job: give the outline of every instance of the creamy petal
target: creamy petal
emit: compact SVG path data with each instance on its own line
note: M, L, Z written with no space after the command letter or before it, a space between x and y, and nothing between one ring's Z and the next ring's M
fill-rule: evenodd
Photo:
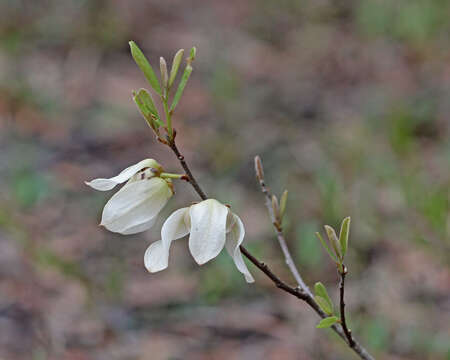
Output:
M124 235L129 235L139 233L147 230L151 228L155 223L157 219L156 215L155 217L149 220L137 225L129 227L129 228L121 233Z
M118 184L125 182L138 172L143 169L147 167L154 167L159 165L155 160L151 159L145 159L136 164L133 165L125 169L118 175L114 177L106 179L107 178L101 178L95 179L89 182L85 182L85 184L97 190L104 191L110 190L114 188Z
M189 242L189 249L196 262L201 265L207 262L218 255L224 246L225 242L226 221L228 212L228 208L216 200L212 199L208 199L190 207L191 228Z
M168 262L169 250L164 247L162 241L160 240L151 244L147 249L144 256L144 262L146 269L150 272L157 272L163 270L168 267Z
M237 215L233 214L234 220L234 225L231 230L227 235L226 244L226 248L231 257L232 257L237 268L244 276L247 282L250 283L254 282L254 279L250 273L243 259L242 254L240 250L240 245L242 244L245 234L245 230L242 222Z
M174 212L167 218L162 227L161 232L162 241L164 246L168 249L172 241L184 237L191 231L185 221L186 214L190 211L188 207L179 209Z
M165 269L168 265L168 261L171 242L184 236L189 233L189 229L185 222L185 216L189 209L190 208L184 208L177 210L168 217L163 226L161 231L162 235L162 239L149 246L145 253L144 258L145 266L149 272L156 272Z
M134 182L127 184L110 199L105 206L103 211L101 224L111 231L126 234L130 231L137 232L133 228L143 231L139 226L143 226L144 230L149 229L143 223L151 224L151 220L156 217L159 212L164 206L172 195L172 192L165 181L160 178L152 178Z

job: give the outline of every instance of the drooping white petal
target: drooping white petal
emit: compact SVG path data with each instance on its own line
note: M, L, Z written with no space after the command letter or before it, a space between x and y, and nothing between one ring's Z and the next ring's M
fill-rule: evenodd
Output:
M225 242L226 221L228 212L228 208L216 200L212 199L208 199L190 207L191 228L189 242L189 249L196 262L201 265L207 262L218 255L224 246Z
M168 249L165 249L163 245L161 239L151 244L147 249L144 256L144 262L146 269L150 272L157 272L165 269L168 265Z
M143 169L147 167L152 167L159 166L155 160L151 159L145 159L125 169L118 175L114 177L106 179L107 178L101 178L95 179L89 182L85 182L85 184L97 190L104 191L110 190L114 188L118 184L125 182L138 172Z
M124 234L128 234L146 230L152 225L152 221L163 207L172 195L172 192L167 184L163 179L155 177L156 178L146 179L126 184L122 189L112 196L105 206L103 211L101 225L105 226L110 231Z
M156 272L165 269L168 265L168 261L171 242L184 236L189 233L189 224L186 224L186 216L189 212L189 208L183 208L177 210L170 215L164 223L161 231L162 239L149 246L144 256L145 267L151 272Z
M245 230L243 224L239 217L233 213L234 225L231 229L227 236L226 243L226 247L227 251L233 259L235 264L237 268L244 276L247 282L250 283L254 282L254 279L250 273L243 259L242 254L240 250L240 246L244 240Z
M178 239L187 235L190 231L189 224L186 224L185 218L187 213L189 212L189 207L179 209L174 212L167 218L162 227L161 232L162 241L164 245L168 250L172 241Z

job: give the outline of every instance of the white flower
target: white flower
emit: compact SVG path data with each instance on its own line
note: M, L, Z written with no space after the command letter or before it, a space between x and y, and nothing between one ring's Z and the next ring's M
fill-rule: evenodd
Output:
M157 241L150 245L146 252L144 258L145 266L149 272L156 272L167 268L169 255L170 246L172 241L183 237L190 233L189 242L189 249L196 262L201 265L216 257L225 246L228 252L233 259L238 270L244 275L247 282L253 282L254 280L247 267L243 259L240 247L244 238L245 232L243 224L239 217L231 212L227 207L216 200L212 199L208 199L191 206L177 210L170 215L165 222L162 228L161 233L162 240Z
M99 178L85 183L89 186L97 190L104 191L110 190L117 185L128 181L117 193L112 196L103 209L102 218L100 225L105 226L109 231L116 232L123 234L133 234L144 231L150 228L154 223L158 214L173 194L173 192L168 182L158 176L162 170L161 166L153 159L145 159L136 164L129 167L124 170L117 176L107 179Z

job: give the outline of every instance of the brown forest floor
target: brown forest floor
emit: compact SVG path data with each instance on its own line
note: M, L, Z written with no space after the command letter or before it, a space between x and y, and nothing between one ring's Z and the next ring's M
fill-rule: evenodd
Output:
M5 0L0 3L0 253L0 360L85 360L340 359L356 358L329 330L316 329L317 317L301 303L276 289L249 264L257 283L247 286L226 254L198 268L187 252L187 240L174 243L168 269L155 275L145 272L142 255L150 242L158 239L162 220L175 209L198 200L187 183L176 184L176 195L164 210L159 223L150 232L124 238L97 227L103 205L111 194L96 192L84 185L84 180L111 176L127 166L146 157L156 158L170 171L181 171L175 157L155 140L131 100L131 90L148 87L129 54L128 40L135 40L155 64L161 54L170 60L177 48L199 47L194 71L174 119L179 144L208 195L230 204L246 225L246 245L286 279L292 282L276 243L253 172L252 158L259 153L264 161L268 183L277 195L289 188L286 237L307 283L322 281L330 289L338 289L334 267L313 236L325 223L335 226L346 216L352 216L347 297L350 324L358 338L380 359L450 360L450 83L449 0L423 2L419 0L377 1L198 1L136 1Z

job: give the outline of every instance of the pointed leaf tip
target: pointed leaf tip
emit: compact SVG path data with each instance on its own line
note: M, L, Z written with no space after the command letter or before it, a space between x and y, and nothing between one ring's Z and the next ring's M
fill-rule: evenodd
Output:
M262 163L261 159L259 155L258 155L254 157L255 166L255 170L258 180L262 181L264 178L264 172Z
M335 230L330 226L329 225L325 225L324 227L326 231L329 241L338 259L342 259L342 254L341 256L339 241L336 234Z
M178 50L173 59L172 63L171 72L170 70L169 85L168 83L169 89L172 85L176 77L183 57L184 51L184 49L179 49L181 50Z
M341 225L339 240L340 245L341 249L342 257L344 257L348 248L348 242L350 227L351 218L350 217L346 217L343 221Z
M161 81L161 85L163 89L167 90L168 86L168 76L167 64L164 58L165 57L160 57L160 65Z
M144 74L148 81L152 87L157 93L161 95L161 89L157 78L150 64L143 53L138 46L134 41L130 41L129 43L132 56L138 66Z
M191 61L195 59L197 51L197 48L194 46L193 46L190 51L190 57Z
M272 209L275 217L277 221L280 221L280 216L279 205L277 197L274 195L272 195Z
M189 62L188 63L185 68L181 79L171 105L170 110L171 111L173 111L177 105L184 91L186 85L188 81L193 69Z

